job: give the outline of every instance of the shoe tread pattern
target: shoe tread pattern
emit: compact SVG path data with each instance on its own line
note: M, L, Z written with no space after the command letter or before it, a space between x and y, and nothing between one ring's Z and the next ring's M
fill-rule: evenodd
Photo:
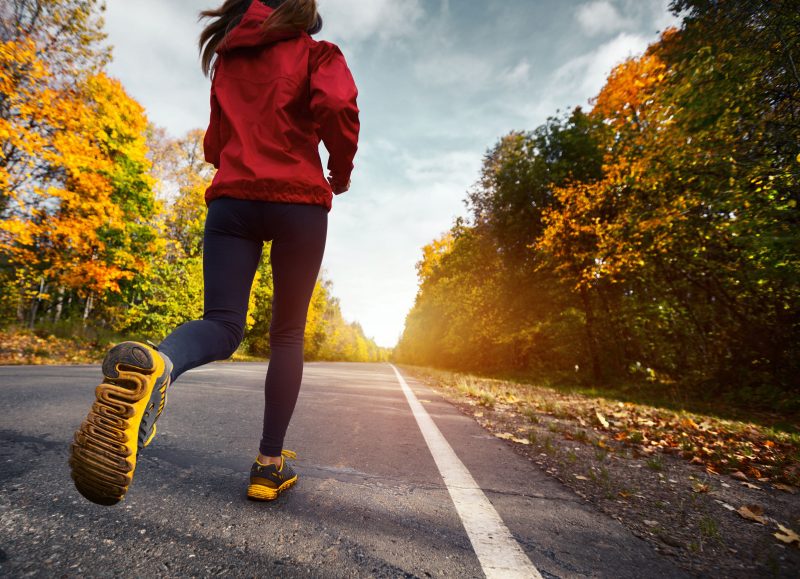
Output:
M96 389L96 399L86 419L75 434L71 448L70 465L72 469L72 477L79 492L90 501L104 505L113 505L123 498L132 480L138 446L138 440L131 440L126 431L130 430L132 420L138 419L135 405L145 398L151 399L157 378L153 376L158 368L153 355L146 346L134 342L124 342L111 349L106 356L102 366L105 379Z

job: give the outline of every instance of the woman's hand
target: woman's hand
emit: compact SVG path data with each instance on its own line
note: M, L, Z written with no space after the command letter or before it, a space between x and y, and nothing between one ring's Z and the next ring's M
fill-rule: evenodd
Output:
M333 178L329 176L327 179L330 184L332 188L333 193L337 195L347 192L350 188L351 182L348 180L347 184L343 186L338 185L334 182Z

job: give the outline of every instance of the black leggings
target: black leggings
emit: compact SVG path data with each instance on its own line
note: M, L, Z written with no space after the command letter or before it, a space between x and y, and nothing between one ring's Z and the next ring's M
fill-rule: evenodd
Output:
M320 268L327 235L327 210L324 206L277 203L219 198L210 203L205 226L203 260L204 282L204 319L186 323L174 330L157 348L173 361L172 380L186 371L213 361L227 359L235 352L243 337L250 291L265 241L272 241L273 300L270 333L271 355L265 382L265 405L263 435L258 449L265 456L280 456L285 434L295 406L302 380L304 332L308 307Z

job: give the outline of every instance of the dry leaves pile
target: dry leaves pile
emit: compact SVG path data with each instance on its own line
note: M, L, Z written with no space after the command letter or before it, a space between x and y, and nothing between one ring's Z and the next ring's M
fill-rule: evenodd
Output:
M53 336L41 337L29 332L0 332L0 364L5 365L36 364L69 364L98 363L103 354L103 350L94 344L62 339Z
M678 454L695 464L703 465L710 474L730 474L741 481L755 480L762 483L772 482L780 488L800 484L800 471L797 460L800 449L791 436L766 432L753 424L746 424L626 403L610 403L601 399L590 400L590 406L594 406L595 427L605 432L615 440L638 447L642 452L649 453L660 451ZM578 413L578 422L586 423Z
M577 422L581 427L595 431L595 444L613 451L609 442L613 440L644 454L667 453L679 455L694 464L701 465L709 474L729 474L746 484L767 483L784 492L796 492L795 487L800 486L800 436L771 430L757 425L643 405L561 393L545 388L447 373L436 373L435 378L439 383L473 399L479 405L492 406L493 410L523 413L534 412ZM562 434L569 439L574 434L566 429Z

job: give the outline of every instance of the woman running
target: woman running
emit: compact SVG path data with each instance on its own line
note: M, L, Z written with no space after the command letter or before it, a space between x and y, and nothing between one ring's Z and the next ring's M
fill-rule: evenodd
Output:
M315 0L227 0L218 8L200 13L210 21L199 37L203 72L212 79L210 123L204 139L205 159L219 169L205 195L208 211L204 235L204 318L181 325L156 347L136 342L123 342L110 350L103 361L104 382L96 389L96 401L74 437L70 460L73 480L81 495L98 504L111 505L121 501L131 484L138 452L152 441L172 383L187 370L232 356L243 338L249 295L264 243L270 240L274 290L270 336L271 355L266 377L263 433L246 496L255 500L272 500L296 482L297 475L285 459L296 455L282 447L298 395L303 371L303 339L308 307L323 257L332 195L348 191L359 132L356 86L343 56L335 45L310 38L323 27ZM318 149L321 139L329 153L328 176L324 175Z

